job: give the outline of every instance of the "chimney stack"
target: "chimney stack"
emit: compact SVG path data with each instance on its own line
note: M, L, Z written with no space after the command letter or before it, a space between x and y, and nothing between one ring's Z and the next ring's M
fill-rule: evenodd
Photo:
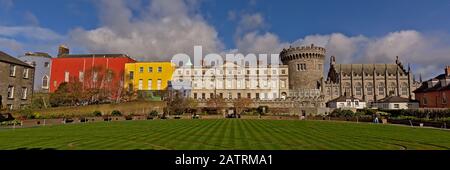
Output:
M68 47L64 45L60 45L58 51L58 57L61 57L65 55L68 55L70 51Z

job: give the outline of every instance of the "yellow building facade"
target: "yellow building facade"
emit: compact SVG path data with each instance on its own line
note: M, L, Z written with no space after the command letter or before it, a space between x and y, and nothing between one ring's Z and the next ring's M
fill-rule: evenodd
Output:
M129 63L125 64L125 76L124 87L130 91L152 90L153 91L162 90L166 90L168 86L168 82L171 81L173 73L175 69L175 65L170 62L137 62L135 63Z

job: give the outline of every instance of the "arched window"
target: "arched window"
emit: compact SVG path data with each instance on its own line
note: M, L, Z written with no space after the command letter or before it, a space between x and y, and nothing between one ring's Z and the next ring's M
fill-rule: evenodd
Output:
M361 96L362 94L362 85L359 81L358 84L357 82L355 88L356 94L357 96Z
M49 80L47 75L45 75L42 79L42 88L44 89L48 89L49 85Z
M370 81L367 85L367 95L373 95L373 83L371 82Z
M351 95L351 87L350 82L349 84L348 82L344 84L344 95Z
M382 83L381 81L378 85L378 95L384 96L385 95L385 91L384 93L385 89L383 81Z
M403 96L407 96L408 94L408 84L404 82L403 84L402 82L401 89L401 93Z
M396 84L393 82L392 81L389 85L389 91L388 95L394 95L396 90Z

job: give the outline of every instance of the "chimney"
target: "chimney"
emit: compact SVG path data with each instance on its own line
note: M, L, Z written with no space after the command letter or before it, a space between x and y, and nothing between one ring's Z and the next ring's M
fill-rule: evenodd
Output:
M64 45L60 45L58 51L58 57L62 57L64 55L68 55L70 51L68 47Z
M450 76L450 66L446 66L445 73L446 76Z

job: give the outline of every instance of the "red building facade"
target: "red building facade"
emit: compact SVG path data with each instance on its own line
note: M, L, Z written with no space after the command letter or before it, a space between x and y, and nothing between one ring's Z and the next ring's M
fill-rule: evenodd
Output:
M121 88L123 88L124 74L125 64L134 62L136 61L124 54L93 54L73 55L69 55L67 47L61 46L59 51L58 58L53 58L52 62L50 84L50 92L55 92L62 83L67 82L77 82L81 84L81 88L86 89L91 89L95 88L100 89L107 89L113 92L117 91Z
M416 98L419 102L419 107L424 108L450 108L450 100L449 102L450 96L450 66L446 66L445 73L423 83L421 87L414 91Z

